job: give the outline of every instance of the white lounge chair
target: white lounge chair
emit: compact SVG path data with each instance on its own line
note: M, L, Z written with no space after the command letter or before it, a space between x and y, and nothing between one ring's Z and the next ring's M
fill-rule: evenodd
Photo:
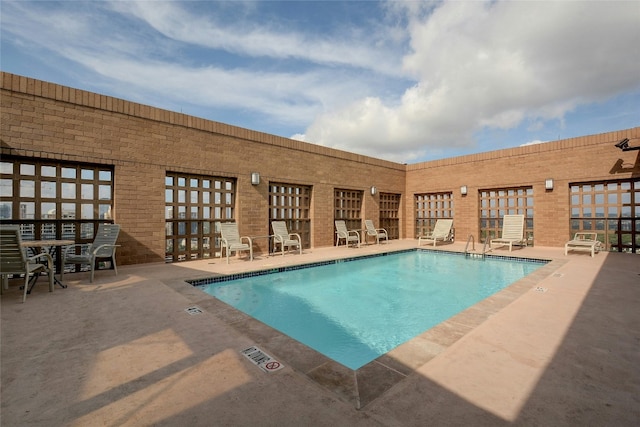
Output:
M366 244L369 236L374 236L378 245L381 239L384 239L388 241L388 235L387 231L383 228L375 228L372 220L365 220L365 224L366 232L364 240Z
M596 252L600 251L602 247L602 243L597 239L597 233L593 232L577 232L572 240L568 241L565 245L565 256L567 255L569 250L578 251L583 251L590 252L592 258L594 257Z
M336 220L335 223L337 239L336 246L340 246L340 241L343 240L347 246L351 243L360 247L360 236L357 230L347 230L346 224L344 220Z
M221 223L221 251L225 250L226 254L227 264L229 264L229 257L230 253L244 251L249 251L250 261L253 261L253 254L252 241L250 237L246 236L241 237L239 234L238 228L236 223ZM244 239L249 243L242 243Z
M115 244L119 235L120 225L103 223L99 225L92 244L77 244L66 246L63 252L61 275L61 282L64 274L64 266L67 264L89 264L91 273L89 282L93 282L96 262L101 259L107 259L111 262L111 266L117 276L117 269L115 256L118 245ZM76 253L78 248L81 253Z
M54 278L55 270L52 258L48 253L41 253L31 257L27 257L21 243L20 231L18 225L0 225L0 274L2 281L0 287L0 291L8 289L8 275L24 275L24 289L22 301L24 304L29 288L29 278L31 274L40 274L40 272L46 272L49 279L49 291L52 292L54 287Z
M276 246L279 245L283 256L286 248L290 250L291 247L296 247L299 249L299 253L302 254L302 247L301 238L299 234L295 233L289 233L285 221L272 221L271 225L274 235L273 234L274 242L274 252Z
M452 240L452 229L453 219L438 219L435 224L434 228L431 232L424 236L419 237L418 247L424 241L428 243L433 243L434 248L438 241L444 242Z
M502 232L501 238L491 239L490 242L490 246L493 250L493 244L500 245L497 247L508 246L511 253L513 245L517 245L526 246L526 241L524 235L524 223L525 219L523 214L519 215L504 215L503 219Z

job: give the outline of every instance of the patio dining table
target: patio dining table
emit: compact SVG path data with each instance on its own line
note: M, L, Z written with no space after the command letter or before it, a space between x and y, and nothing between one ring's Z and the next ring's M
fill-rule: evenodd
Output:
M61 272L62 264L62 259L61 252L57 249L65 246L75 244L75 241L71 240L23 240L21 243L22 247L30 248L35 254L39 252L46 252L50 254L54 260L55 266L55 271ZM58 284L61 288L66 288L67 286L63 284L60 280L56 278L54 272L54 283ZM31 287L35 284L35 280Z

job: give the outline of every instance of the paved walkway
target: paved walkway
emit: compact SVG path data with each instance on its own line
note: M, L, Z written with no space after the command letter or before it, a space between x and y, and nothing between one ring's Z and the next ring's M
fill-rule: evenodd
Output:
M49 293L42 279L23 305L16 281L1 298L1 426L308 426L417 426L434 425L631 426L640 422L640 256L603 252L592 258L584 252L565 256L560 248L529 248L514 251L511 255L552 259L554 264L539 276L516 287L508 300L501 297L485 302L492 310L474 308L475 313L441 326L439 337L416 342L433 355L416 363L410 352L386 356L387 360L370 366L392 367L384 374L369 376L367 372L341 372L332 385L330 369L318 380L318 367L307 366L309 349L279 334L265 332L265 327L186 284L183 280L368 253L416 246L416 241L408 240L359 248L325 248L249 261L234 258L229 265L219 259L168 265L121 266L116 277L112 271L97 271L95 283L89 284L87 274L64 275L68 288ZM285 364L285 368L271 373L263 372L239 354L241 350L255 344ZM367 378L375 394L367 389L354 396L344 377L357 385L360 378ZM455 243L438 249L463 251L464 243ZM203 312L193 316L184 310L197 305ZM400 381L389 381L389 374L395 370ZM495 254L509 254L507 250L495 250Z

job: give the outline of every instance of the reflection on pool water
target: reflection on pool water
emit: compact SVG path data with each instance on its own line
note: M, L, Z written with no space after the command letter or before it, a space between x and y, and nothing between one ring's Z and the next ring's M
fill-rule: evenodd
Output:
M545 262L497 257L473 259L460 254L418 250L387 254L305 268L297 267L273 274L260 274L235 280L199 285L202 290L351 369L357 369L396 347L502 289L542 266Z

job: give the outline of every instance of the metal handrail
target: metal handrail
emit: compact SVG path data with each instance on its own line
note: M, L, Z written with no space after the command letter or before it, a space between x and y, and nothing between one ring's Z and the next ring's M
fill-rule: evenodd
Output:
M487 243L491 242L489 241L491 240L487 238L486 237L483 245L482 256L484 257L486 253L486 249ZM491 247L490 248L491 250Z
M475 240L472 234L470 234L467 240L464 253L465 253L465 256L468 252L468 247L470 242L472 242L472 250L475 251Z

